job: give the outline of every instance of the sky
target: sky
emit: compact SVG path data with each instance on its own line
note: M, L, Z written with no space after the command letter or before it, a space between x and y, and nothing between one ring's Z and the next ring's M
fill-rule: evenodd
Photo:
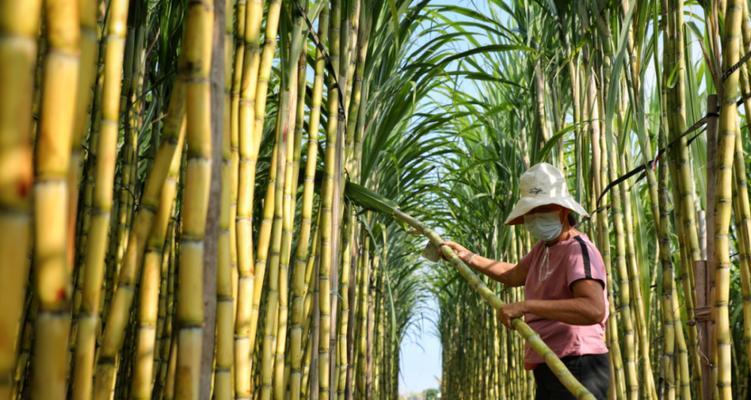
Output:
M435 299L431 297L426 306L424 312L418 322L417 327L413 328L401 345L400 373L399 390L400 394L421 392L429 388L438 388L441 375L441 345L436 333L434 322L438 316L438 306Z

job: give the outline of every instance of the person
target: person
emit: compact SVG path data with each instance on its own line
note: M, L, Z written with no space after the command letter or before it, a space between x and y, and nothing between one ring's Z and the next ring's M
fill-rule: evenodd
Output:
M587 211L570 196L563 174L549 163L540 163L533 166L520 177L520 198L505 221L507 225L522 224L537 241L529 253L516 264L490 259L474 253L457 243L450 241L445 243L471 268L509 287L525 286L525 301L503 305L498 311L499 320L509 329L513 318L523 317L528 324L561 359L575 377L598 399L606 399L610 381L608 349L605 343L605 323L608 317L608 304L606 288L606 272L601 254L585 234L576 229L576 219L572 213L588 217ZM574 399L539 356L527 345L525 352L525 368L533 370L536 386L536 399Z

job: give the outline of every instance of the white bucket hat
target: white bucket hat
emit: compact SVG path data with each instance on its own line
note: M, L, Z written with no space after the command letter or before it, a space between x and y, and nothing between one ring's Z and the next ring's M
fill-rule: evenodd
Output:
M516 204L505 221L505 224L512 225L523 223L523 216L535 208L541 206L554 204L564 207L580 215L585 217L589 215L581 205L573 199L569 193L565 179L561 171L556 168L552 165L547 163L538 163L530 168L521 175L520 180L520 191L521 197Z

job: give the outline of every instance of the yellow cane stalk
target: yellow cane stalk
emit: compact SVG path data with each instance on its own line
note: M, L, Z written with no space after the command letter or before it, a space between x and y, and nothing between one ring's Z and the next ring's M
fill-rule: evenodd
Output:
M33 183L33 168L31 132L32 115L32 98L37 57L37 35L40 22L41 0L28 1L0 1L0 44L0 139L0 218L0 252L3 256L3 261L0 265L0 306L3 311L0 317L0 337L6 338L0 342L0 398L10 398L18 344L18 338L24 306L29 265L28 258L32 228L31 213L31 187Z
M107 248L110 224L110 214L113 203L113 190L119 128L122 70L125 45L125 32L128 15L128 0L120 0L110 3L109 16L105 33L104 62L101 103L99 109L101 113L97 136L97 153L92 203L92 215L89 228L90 238L87 242L88 251L85 256L81 310L75 352L76 368L74 374L73 397L77 399L90 399L92 390L93 368L99 319L100 296L104 271L104 261ZM83 90L89 90L90 83Z
M670 239L668 235L670 218L668 209L667 180L667 167L661 164L659 174L659 196L660 223L658 235L662 273L662 302L663 342L662 361L663 375L665 382L664 397L668 399L675 398L674 350L675 346L675 323L672 298L674 285L672 262L670 248Z
M234 53L233 64L226 67L231 69L232 80L230 93L229 120L227 124L230 130L229 138L231 169L234 177L230 183L230 246L230 256L232 280L233 312L233 333L235 325L235 319L237 311L237 298L239 274L238 269L238 252L236 221L237 215L239 160L239 88L242 78L242 56L244 52L242 44L242 36L244 32L245 6L245 0L237 0L235 19L236 25L232 32L235 39L233 49ZM234 337L233 339L233 367L234 365Z
M669 160L671 167L670 171L673 182L673 195L677 204L675 217L682 222L677 226L680 242L681 258L684 272L678 274L686 276L683 280L687 306L686 311L688 320L695 320L695 311L693 266L701 257L695 214L694 198L695 194L693 173L690 167L689 151L685 137L678 138L686 130L684 39L683 0L671 0L668 8L669 12L667 19L668 28L665 32L665 81L662 85L668 85L665 101L667 108L667 118L671 141L678 140L678 144L671 148ZM686 346L682 345L685 341L682 326L676 324L675 329L679 368L684 369L687 363ZM693 353L698 355L698 333L695 323L688 326ZM686 396L690 391L689 382L684 379L689 371L679 374L681 390ZM696 355L693 359L695 366L698 366Z
M164 248L162 258L161 282L159 293L158 318L156 335L157 345L155 350L153 372L154 370L154 382L153 397L162 397L165 390L165 385L170 356L170 352L173 340L173 327L172 325L174 305L172 301L174 297L174 279L176 268L176 221L172 219L168 228L168 236Z
M329 400L330 363L331 307L331 286L330 277L332 273L333 262L332 247L334 240L333 236L339 233L333 231L335 215L333 210L335 177L339 167L336 156L338 144L339 101L337 76L332 76L329 71L328 82L328 105L329 115L326 133L327 137L327 144L324 162L325 171L321 191L320 254L319 277L319 310L320 314L318 356L319 400ZM329 27L329 37L330 60L333 71L338 71L339 63L340 16L341 12L339 0L332 0L331 5Z
M260 56L259 40L263 9L263 0L249 0L247 6L238 4L238 31L244 41L243 51L238 50L235 62L235 90L238 95L237 106L233 105L235 112L233 136L238 138L236 142L239 147L236 227L238 272L237 301L235 324L234 353L235 377L235 391L237 399L249 399L251 395L251 364L252 351L250 335L250 325L254 280L254 263L252 226L254 189L255 185L255 162L251 160L254 101Z
M292 181L294 185L293 193L299 193L299 181L301 170L302 144L303 132L305 129L305 119L306 95L298 95L301 93L306 93L307 85L307 51L302 51L299 56L298 65L297 109L296 114L294 142L294 152L292 166ZM284 372L283 383L285 395L289 398L289 394L291 371L291 354L292 324L289 331L285 333L290 344L288 348L282 350L284 359ZM297 210L297 196L292 195L290 210ZM290 263L296 263L297 255L292 256L292 252L290 247L290 253L287 258ZM308 247L309 233L304 239L304 243L298 238L298 247L303 244ZM294 286L294 269L290 274L288 285ZM288 318L293 318L294 310L290 305ZM289 293L290 300L294 303L294 293Z
M354 258L352 254L353 246L354 225L356 221L354 217L353 211L350 206L345 205L344 213L346 217L344 221L343 232L343 243L341 257L341 270L340 293L341 299L339 311L339 324L337 334L337 344L335 352L337 358L336 361L335 379L337 398L344 398L345 394L346 378L348 363L348 337L350 306L350 291L349 291L353 259Z
M368 301L369 295L370 273L370 239L365 235L363 235L363 248L360 261L360 267L358 277L358 284L359 290L357 312L357 325L359 328L357 336L357 346L356 357L358 373L356 378L355 397L366 396L367 390L366 385L367 383L366 378L368 374L367 345L368 347L368 323L367 318L369 311L369 306Z
M361 12L358 1L350 14L351 30L359 30L356 34L350 33L351 52L356 54L350 55L347 71L347 77L354 76L355 80L348 88L352 87L345 137L345 162L347 171L353 181L359 180L359 168L361 153L363 122L360 117L366 113L360 113L364 70L369 43L370 25L368 9ZM349 363L349 359L354 356L354 342L354 326L349 328L350 318L354 319L354 310L350 309L350 291L351 259L353 255L357 266L356 253L352 253L357 246L356 238L354 210L348 207L345 211L345 228L343 232L344 242L342 257L341 302L338 336L337 377L337 396L343 399L347 387L353 383L347 376L351 377L352 367ZM353 289L358 285L354 283Z
M620 189L620 194L623 207L624 221L626 236L626 249L629 285L633 289L634 307L634 320L637 331L639 353L641 364L641 375L643 386L643 393L646 393L648 398L656 400L656 392L651 364L649 334L648 333L648 321L645 315L644 302L642 298L642 291L639 260L636 255L636 245L634 239L634 225L632 207L632 197L630 189L623 184ZM621 170L626 171L626 157L620 157L621 161Z
M287 145L284 131L280 129L275 148L277 155L276 162L277 178L274 187L274 214L271 232L271 253L268 266L269 280L264 331L262 346L262 355L261 378L262 385L261 400L267 400L271 399L273 379L273 358L277 318L279 299L278 300L279 269L282 235L284 220L284 208L283 197L287 150ZM284 123L280 121L280 125Z
M232 140L231 113L231 102L233 77L232 73L233 47L233 25L232 0L225 0L225 72L224 116L222 144L222 171L221 200L219 224L218 252L216 286L216 347L214 373L214 397L218 400L230 400L233 396L232 373L233 355L234 310L233 273L236 267L233 259L235 255L233 227L235 217L237 172L236 159L233 155L233 147L236 148L236 141Z
M369 345L368 336L371 331L368 318L371 309L369 299L370 273L370 240L366 235L362 235L364 243L360 261L361 265L356 284L358 291L356 298L357 307L356 317L359 322L355 328L358 332L355 341L352 357L356 364L353 371L356 371L355 378L348 382L356 396L363 396L368 392L367 383L371 368L371 361L367 358ZM355 181L361 180L360 172L363 149L363 140L365 128L365 118L366 114L362 108L361 104L367 104L368 92L366 87L363 91L363 79L366 55L368 50L371 25L371 16L367 10L362 12L360 28L363 32L361 36L362 43L358 45L358 52L351 106L347 129L348 133L354 130L354 149L353 164L347 167Z
M279 104L280 111L278 115L276 151L277 155L274 209L274 218L271 237L271 255L268 268L269 280L262 352L262 367L261 371L262 387L261 398L267 400L275 392L275 398L282 398L285 394L283 388L283 357L284 343L276 343L284 341L283 336L279 336L277 330L286 332L287 265L291 250L293 211L291 207L292 197L292 168L294 147L290 141L294 126L296 108L297 58L301 44L302 22L299 16L292 33L292 50L287 63L284 82ZM281 355L281 372L275 372L276 354ZM282 345L282 353L277 350L278 345ZM275 386L277 379L282 381Z
M742 146L740 135L738 135L736 142L736 153L734 161L734 211L738 217L736 218L735 225L738 232L739 258L739 263L741 286L743 298L742 312L743 314L743 339L745 344L744 348L747 358L751 353L751 309L751 275L750 271L751 265L751 210L749 206L745 166L743 157Z
M79 1L81 32L81 56L74 126L68 182L68 188L76 188L69 191L68 214L68 264L72 271L72 277L74 285L72 323L70 334L71 352L74 353L78 332L79 311L81 303L84 268L80 268L77 264L76 254L86 254L88 247L85 241L80 244L79 253L76 252L78 238L76 234L78 223L80 185L83 171L82 143L89 129L90 122L89 113L92 103L94 84L97 79L99 48L97 18L97 1ZM91 203L93 194L90 190L85 203L88 212L82 214L90 214ZM98 146L96 141L91 141L91 147ZM88 229L90 221L87 219L85 228ZM88 183L85 187L93 189ZM90 161L97 157L89 157ZM96 139L96 134L90 136ZM101 113L96 113L98 118ZM93 161L88 163L93 166ZM93 115L95 110L91 110Z
M276 210L275 205L277 201L276 192L276 184L278 177L278 168L279 146L274 146L271 159L269 171L269 179L264 200L264 204L263 213L258 235L255 271L254 283L263 280L265 276L269 250L273 232L272 228L274 223ZM258 314L262 295L261 291L262 283L256 283L252 293L252 302L245 306L251 306L250 337L250 341L251 349L255 350L255 344ZM252 369L252 363L247 366Z
M301 370L300 398L308 398L308 393L312 359L317 355L313 353L314 349L314 344L318 342L316 335L318 328L313 308L317 302L318 289L317 286L318 280L317 275L316 262L318 258L318 254L320 238L320 211L317 220L317 227L313 235L312 241L310 245L308 260L305 266L304 282L306 289L302 306L303 320L302 332L308 332L311 334L303 336L301 351L304 349L304 355L299 355L303 358ZM295 381L292 377L290 381Z
M165 400L173 400L175 397L175 378L177 366L177 341L173 340L171 346L166 379L164 397Z
M176 149L162 191L158 210L147 242L141 283L138 316L138 336L134 355L133 378L131 385L131 397L137 399L147 399L152 397L154 354L156 347L156 328L158 315L161 278L161 271L163 267L163 257L162 253L176 195L185 131L184 123L179 135Z
M631 290L628 278L624 229L624 219L622 210L621 197L616 194L611 195L612 211L615 229L616 268L620 278L619 293L621 309L620 315L623 325L624 345L627 392L628 399L637 399L639 392L636 353L635 336L631 303ZM605 142L609 153L608 162L611 181L617 179L618 173L617 165L618 161L615 139L611 138Z
M286 395L284 374L285 366L286 336L288 324L289 264L292 248L295 211L295 198L298 188L295 171L300 164L295 162L296 155L295 140L298 132L296 124L299 106L298 95L304 103L305 93L298 93L299 79L299 59L303 44L303 15L297 13L294 18L291 36L291 42L287 70L287 78L285 83L286 99L280 102L281 110L281 134L285 137L287 153L285 161L285 176L283 185L282 204L283 217L278 279L278 320L275 335L275 359L273 363L273 388L274 398L278 400L284 399Z
M723 85L718 133L717 155L715 168L716 174L714 210L715 216L715 246L712 260L715 268L714 317L715 317L714 332L717 360L715 368L717 377L717 387L720 399L727 400L732 399L732 363L731 359L732 345L728 304L730 287L730 269L731 265L730 254L729 229L732 207L732 170L734 154L735 136L738 131L738 116L736 102L738 95L739 73L735 71L726 78ZM722 48L723 59L722 66L724 71L739 61L741 46L741 26L742 8L740 0L727 0Z
M747 175L742 139L740 133L736 138L734 161L734 200L735 224L738 234L739 258L739 267L741 274L741 287L743 299L743 334L746 356L751 358L751 208L749 201ZM751 45L751 22L747 21L748 15L747 3L743 3L743 21L742 26L744 41L744 51ZM746 66L740 68L743 93L748 93L751 87ZM744 99L744 105L745 109L751 109L751 99ZM751 120L751 113L746 113L745 118L747 125Z
M41 101L40 121L35 158L34 209L34 261L36 281L36 294L40 305L36 319L32 385L31 397L35 399L63 399L66 394L68 367L68 341L71 317L71 283L67 252L67 233L68 191L75 189L67 186L71 150L80 52L79 45L80 33L78 1L73 0L46 1L47 51L44 62L43 85L44 94Z
M606 340L610 349L611 376L613 391L617 396L625 397L625 379L618 338L617 321L614 303L609 238L606 233L609 232L608 221L604 216L593 214L593 223L599 247L602 251L602 255L608 277L607 285L610 308L610 316L607 323ZM584 112L593 121L590 125L592 137L591 141L592 161L591 165L593 186L592 195L603 192L603 181L607 179L607 148L601 145L602 138L600 120L602 102L597 93L593 72L588 79L587 106ZM591 71L588 66L586 70ZM523 246L519 246L520 251Z
M201 0L190 3L186 13L185 55L188 68L186 72L186 133L187 153L186 180L182 200L182 228L180 242L180 263L179 267L176 317L179 325L178 338L177 371L175 378L175 394L177 399L199 399L201 351L204 311L203 304L203 275L204 241L208 205L212 158L210 88L209 75L212 55L213 15L213 0Z
M76 188L69 191L68 230L68 261L71 267L75 264L75 256L76 225L78 209L79 186L82 170L82 143L88 129L90 120L89 111L93 95L93 88L97 75L97 66L99 46L97 27L97 0L79 0L79 11L81 35L80 48L81 48L79 77L78 84L73 136L69 174L68 181L69 188Z
M325 61L321 50L317 48L316 53L315 73L311 98L307 153L301 209L301 220L292 278L292 323L290 333L290 398L294 400L300 399L302 379L301 365L302 361L302 347L304 312L304 300L306 296L308 286L305 282L306 265L310 251L310 236L313 208L314 183L318 151L318 136L320 125L321 106L323 90L324 68ZM320 14L318 36L320 40L325 41L328 35L328 15L325 11Z
M230 131L229 139L231 170L233 177L230 183L230 216L231 220L229 224L230 234L230 257L232 280L233 314L232 318L234 335L238 304L237 300L239 281L237 231L239 168L239 123L240 91L243 77L244 41L246 0L237 0L236 4L233 34L234 40L234 56L232 64L227 66L232 71L226 73L231 79L230 106L225 108L229 111L229 120L225 126L229 127ZM234 345L235 337L233 337L233 369L235 360ZM233 375L233 384L238 384ZM233 386L233 396L237 387Z
M360 25L362 15L368 13L368 10L362 12L362 1L356 0L349 4L349 13L341 30L342 34L341 52L343 55L340 65L342 69L342 75L345 76L344 82L351 82L356 70L357 54L358 47L362 44ZM344 96L345 102L351 104L351 95L354 90L354 85L347 84L344 89Z
M690 373L689 368L688 353L686 341L682 323L677 291L673 290L671 299L672 303L672 309L674 313L673 318L675 322L675 346L678 354L676 368L676 372L678 376L678 392L681 398L687 399L691 399ZM675 287L675 281L671 284Z
M119 207L116 219L116 232L113 240L110 245L113 250L109 253L115 255L115 264L119 265L127 247L128 235L133 218L134 193L136 193L138 158L138 136L142 123L141 111L144 103L138 99L139 91L143 84L145 63L145 41L144 24L141 20L146 18L143 8L140 4L135 4L133 17L129 19L130 25L125 56L125 69L123 79L124 95L126 99L124 117L125 122L124 141L120 151L122 160L120 165L119 200Z
M173 87L164 123L160 146L145 184L140 209L135 217L129 236L128 244L117 279L117 287L111 304L108 310L97 361L94 391L95 399L110 399L115 386L116 359L121 348L135 292L136 285L139 279L145 247L160 200L160 195L176 150L179 134L185 113L186 101L185 103L186 89L184 78L178 78ZM182 65L182 60L178 62Z
M248 183L252 187L255 183L256 163L260 147L266 113L266 97L273 58L276 47L276 37L278 29L282 0L272 0L268 6L263 50L261 55L256 84L253 119L253 124L250 133L250 166L251 178ZM268 253L269 240L264 238L264 224L270 232L269 219L275 204L272 200L271 209L267 214L266 201L264 201L263 219L258 237L256 252L258 257L254 265L255 277L253 284L252 308L250 318L250 350L254 349L255 345L260 303L263 288L266 265L266 259L261 260L261 251ZM266 199L274 194L270 179ZM283 179L284 175L275 175L279 179ZM251 192L250 203L253 204L253 196ZM278 159L282 157L281 153L276 155Z

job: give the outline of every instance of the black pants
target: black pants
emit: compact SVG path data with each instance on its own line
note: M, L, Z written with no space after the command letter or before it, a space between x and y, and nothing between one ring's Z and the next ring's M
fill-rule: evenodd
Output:
M599 400L603 400L607 398L607 394L610 383L610 370L608 353L604 354L575 356L568 356L561 359L575 377ZM536 400L544 400L553 399L557 400L568 399L576 400L575 398L560 382L547 365L543 364L533 370L536 383Z

